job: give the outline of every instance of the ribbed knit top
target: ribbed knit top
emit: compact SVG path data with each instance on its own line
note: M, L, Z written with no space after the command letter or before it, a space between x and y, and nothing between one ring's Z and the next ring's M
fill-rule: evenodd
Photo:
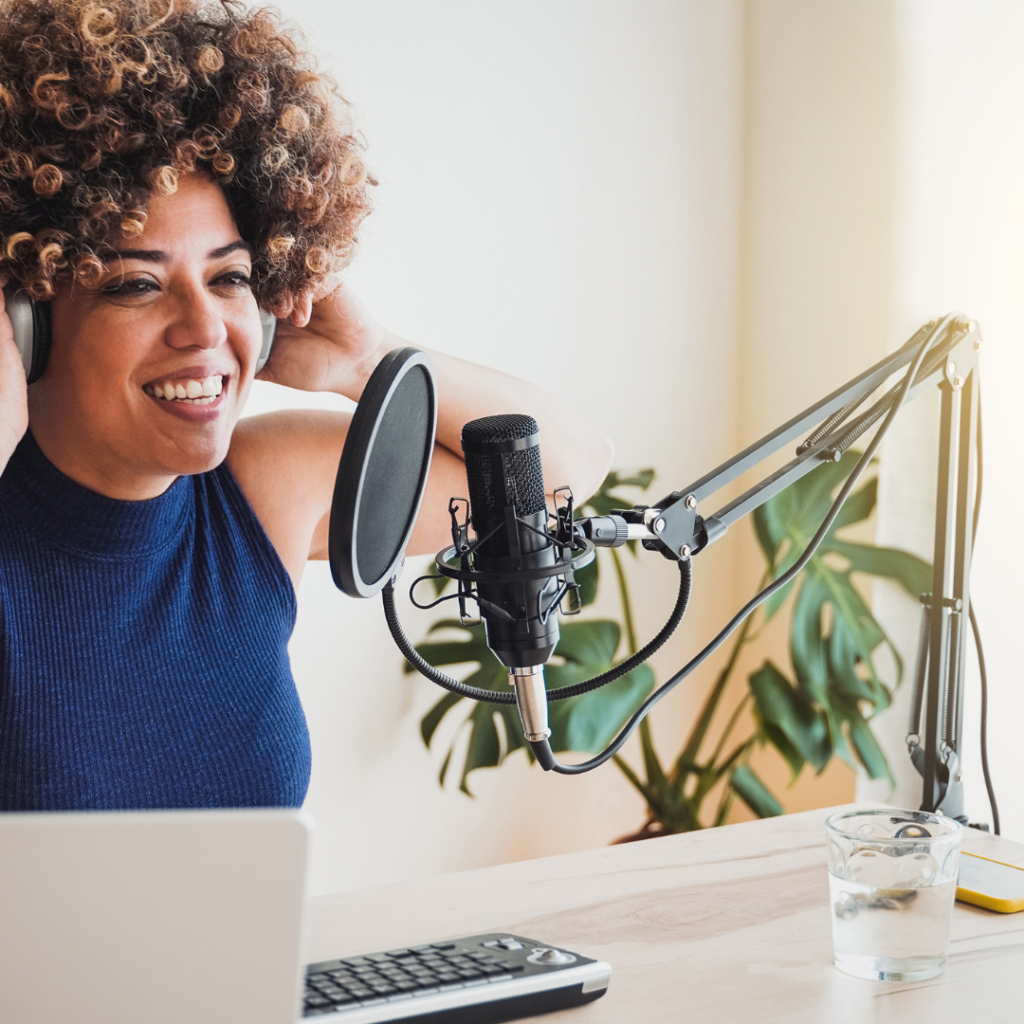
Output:
M132 809L229 806L299 806L305 796L310 772L310 741L286 653L296 614L294 590L281 562L228 467L177 480L157 499L131 502L111 499L82 487L53 467L28 433L0 477L0 810Z

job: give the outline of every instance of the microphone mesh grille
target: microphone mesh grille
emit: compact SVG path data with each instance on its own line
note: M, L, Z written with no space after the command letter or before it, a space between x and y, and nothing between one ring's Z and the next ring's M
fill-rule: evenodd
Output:
M500 459L504 473L507 495L517 515L527 516L544 510L546 506L540 450L538 444L520 451L501 453L496 456L465 453L473 526L480 534L502 518L504 503L501 499L503 487L494 478L494 458ZM488 443L523 439L539 431L536 421L527 415L505 414L475 420L465 426L462 433L464 441L484 445Z
M461 438L472 443L480 443L519 440L538 432L538 426L534 418L523 414L501 414L474 420L464 426Z

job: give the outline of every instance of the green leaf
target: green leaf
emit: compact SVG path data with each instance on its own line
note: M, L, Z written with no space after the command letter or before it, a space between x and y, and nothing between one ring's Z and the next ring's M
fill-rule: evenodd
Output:
M494 767L501 763L500 742L496 725L494 706L478 703L481 713L472 715L472 727L465 761L460 782L460 789L468 795L472 795L468 785L468 775L477 768Z
M749 684L759 713L773 744L789 763L794 776L799 773L805 760L820 774L833 753L826 716L816 708L807 694L791 684L772 662L766 660L759 670L749 677ZM780 735L783 743L777 742Z
M433 735L443 718L452 707L462 699L459 695L449 692L438 701L423 718L420 723L423 742L429 748Z
M872 478L858 490L849 496L838 514L830 532L833 533L846 526L866 520L872 514L877 502L877 478Z
M642 665L597 691L549 704L549 723L552 730L552 746L554 750L598 753L613 739L625 722L654 688L654 672L646 665ZM551 685L565 685L560 674L551 679ZM588 670L581 678L594 674Z
M915 598L932 590L932 567L929 563L908 552L893 548L859 544L832 539L830 549L848 560L852 570L892 579L899 583L910 596Z
M870 728L869 724L854 703L844 701L838 704L837 709L848 724L850 739L858 758L871 779L885 779L894 785L894 779L885 756Z
M621 632L619 624L611 620L592 620L588 621L561 623L559 640L554 657L587 669L599 666L603 668L610 667L620 641ZM568 677L565 682L553 683L554 679L560 676L561 665L549 664L545 670L549 688L579 681Z
M553 733L551 742L553 751L596 752L604 748L654 686L654 675L645 665L592 693L550 704L549 721ZM551 662L545 668L546 683L549 689L569 685L605 672L611 667L622 636L619 624L609 619L561 622L560 639ZM468 751L461 770L460 789L469 794L468 775L476 769L499 766L508 754L523 747L530 754L515 705L472 702L463 724L469 729ZM444 620L431 627L431 634L446 630L456 633L457 639L427 640L416 647L426 660L437 667L476 663L477 669L464 681L470 686L507 692L507 670L486 647L483 625L464 627L455 620ZM421 732L428 745L443 718L463 699L446 693L421 720ZM496 725L496 716L502 717L507 744L503 752Z
M826 648L822 632L823 607L828 597L828 590L823 578L815 572L805 572L804 581L792 611L790 631L790 657L796 673L798 685L814 700L820 704L827 703L828 695L829 669Z
M748 765L740 765L734 769L730 778L731 787L751 810L761 818L780 816L783 812L783 808L766 786Z

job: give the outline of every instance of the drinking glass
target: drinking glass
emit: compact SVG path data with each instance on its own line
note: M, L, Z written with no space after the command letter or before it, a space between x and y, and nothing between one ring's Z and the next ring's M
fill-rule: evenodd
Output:
M913 981L932 977L942 972L946 964L952 908L956 891L962 826L951 818L927 812L886 809L844 811L827 818L826 826L829 860L829 883L835 965L846 974L874 980Z

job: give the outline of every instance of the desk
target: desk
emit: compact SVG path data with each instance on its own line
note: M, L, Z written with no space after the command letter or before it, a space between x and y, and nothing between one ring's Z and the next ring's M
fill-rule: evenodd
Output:
M535 1019L553 1024L739 1024L864 1022L985 1024L1024 1021L1024 914L1000 915L957 902L954 909L949 962L944 976L921 983L877 983L845 977L832 966L824 822L831 808L642 842L308 899L309 961L415 944L491 930L510 930L607 960L614 969L608 995L587 1007ZM971 830L964 848L1009 862L1022 848Z

